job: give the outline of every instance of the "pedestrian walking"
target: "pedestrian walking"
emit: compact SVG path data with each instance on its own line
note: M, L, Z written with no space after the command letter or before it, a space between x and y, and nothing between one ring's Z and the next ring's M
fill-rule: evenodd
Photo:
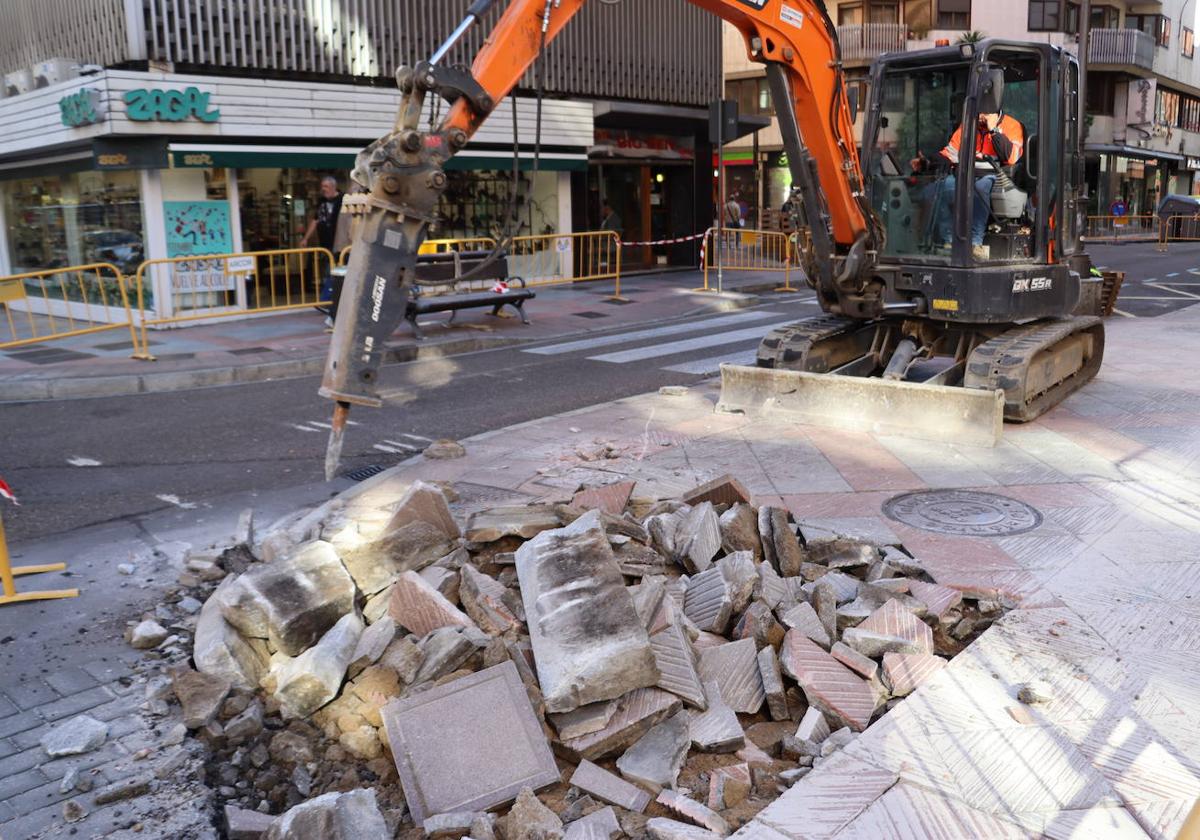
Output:
M316 210L301 241L301 247L308 247L315 235L318 245L336 255L335 249L338 223L343 197L337 178L332 175L326 175L321 180L319 196L316 203ZM329 288L330 304L327 310L326 326L332 328L336 316L341 294L341 283L333 283L333 278L327 274L322 281L322 289Z

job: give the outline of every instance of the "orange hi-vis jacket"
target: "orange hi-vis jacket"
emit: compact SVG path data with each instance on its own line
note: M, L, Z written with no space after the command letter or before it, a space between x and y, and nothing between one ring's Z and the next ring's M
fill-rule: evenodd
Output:
M1015 118L1002 114L995 131L1008 141L1009 148L1007 154L1001 154L1002 149L998 150L992 134L976 129L975 153L989 155L998 159L1005 165L1014 165L1021 158L1025 138L1022 124ZM954 132L947 145L939 153L953 163L958 163L961 143L962 126L960 125Z

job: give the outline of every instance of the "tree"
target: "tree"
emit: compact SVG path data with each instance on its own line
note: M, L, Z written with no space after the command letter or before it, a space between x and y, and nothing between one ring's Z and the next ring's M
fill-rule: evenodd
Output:
M970 31L961 33L957 42L958 43L969 43L974 44L982 41L985 37L984 33L977 30Z

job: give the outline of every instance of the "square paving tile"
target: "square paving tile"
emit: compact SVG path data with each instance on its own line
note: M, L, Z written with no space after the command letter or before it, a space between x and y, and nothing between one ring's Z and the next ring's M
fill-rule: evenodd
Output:
M539 789L560 779L553 755L513 663L507 662L409 698L394 700L382 709L383 720L408 805L418 825L428 816L455 811L481 811L512 800L524 786Z

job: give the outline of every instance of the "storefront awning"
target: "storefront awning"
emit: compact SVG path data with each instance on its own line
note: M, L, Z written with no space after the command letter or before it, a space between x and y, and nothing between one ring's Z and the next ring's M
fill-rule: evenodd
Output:
M1185 161L1185 156L1169 152L1115 144L1090 144L1085 144L1085 153L1114 154L1137 159L1166 159L1181 162Z
M284 168L307 169L352 169L362 146L293 146L171 143L168 147L170 165L174 168ZM512 166L512 151L468 148L446 163L446 170L510 170ZM587 170L587 156L584 150L567 152L542 150L538 166L540 171L558 171ZM518 167L523 171L533 170L534 151L522 149Z

